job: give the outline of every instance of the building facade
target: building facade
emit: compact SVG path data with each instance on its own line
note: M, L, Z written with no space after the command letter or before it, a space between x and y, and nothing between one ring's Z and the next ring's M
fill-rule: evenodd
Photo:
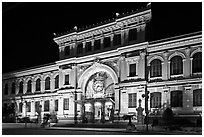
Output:
M113 121L116 114L120 116L130 113L137 114L136 108L140 105L145 109L145 88L147 88L149 94L148 103L149 114L153 114L157 111L162 112L168 107L172 109L175 115L184 116L188 114L197 114L201 115L202 111L202 33L198 32L156 41L147 41L148 30L151 19L151 9L149 6L144 9L138 11L127 15L117 15L116 19L96 25L91 27L77 30L76 26L72 32L55 36L54 40L59 46L59 55L60 60L50 64L4 74L2 83L3 91L2 105L4 109L12 106L15 110L15 115L28 116L32 119L37 115L52 114L56 114L59 119L68 119L74 121L86 118L89 122L100 122ZM141 104L138 103L141 99Z

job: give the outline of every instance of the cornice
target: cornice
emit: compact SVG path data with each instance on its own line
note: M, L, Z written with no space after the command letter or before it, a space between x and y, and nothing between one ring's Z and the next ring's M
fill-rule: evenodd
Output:
M70 41L81 39L86 39L84 38L92 36L97 35L104 34L109 32L111 33L116 30L121 29L123 29L124 26L128 26L129 24L133 24L140 25L150 20L151 20L151 9L148 10L144 11L134 14L124 17L117 19L116 18L114 22L112 22L95 27L85 30L77 32L77 31L54 38L54 40L57 44L64 43Z
M202 37L201 35L197 35L195 36L187 37L173 40L163 41L165 42L160 42L153 44L150 43L148 47L148 52L151 52L159 50L164 50L168 49L177 48L185 46L189 46L190 45L202 43Z
M42 67L38 67L31 69L28 68L28 69L21 71L10 72L8 73L3 74L3 79L8 79L17 77L21 77L29 75L33 75L35 74L42 73L50 71L57 70L58 68L57 64L53 64L55 65L44 66Z

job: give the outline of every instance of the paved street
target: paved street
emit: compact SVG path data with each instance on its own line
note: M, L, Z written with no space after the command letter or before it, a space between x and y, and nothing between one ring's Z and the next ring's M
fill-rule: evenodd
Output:
M21 128L10 128L6 129L3 129L2 132L3 135L163 135L167 133L153 132L154 133L150 132L148 133L142 132L125 132L109 131L95 130L97 131L89 130L80 130L58 129L50 129L28 128L27 129Z
M153 131L151 130L147 132L145 131L139 131L127 132L125 129L121 128L102 128L78 127L50 127L42 128L38 125L32 124L28 124L26 128L25 125L26 124L21 123L19 124L11 123L9 124L2 124L2 134L5 135L190 135L188 134L195 135L199 135L199 133L181 132L174 132L168 131L170 132Z

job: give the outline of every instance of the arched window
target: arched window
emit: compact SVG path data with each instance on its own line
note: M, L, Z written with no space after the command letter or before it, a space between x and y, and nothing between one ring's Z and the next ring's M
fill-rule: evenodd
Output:
M14 83L13 81L12 86L11 94L15 94L15 89L16 91L15 87L16 89L15 85L15 81Z
M32 81L30 79L27 84L27 91L28 93L32 92Z
M83 52L83 43L79 43L77 46L77 54L82 54Z
M8 95L8 84L5 84L4 94L7 95Z
M55 89L59 88L59 76L58 74L55 78Z
M66 46L64 50L65 56L71 55L70 54L70 47L68 46L67 47Z
M23 81L21 81L19 85L19 93L23 93Z
M155 60L151 61L150 66L150 77L157 77L162 76L162 69L161 60L157 59L153 59Z
M36 81L36 91L40 91L41 89L41 81L39 77Z
M200 72L202 72L202 54L203 53L199 52L195 54L194 53L193 58L192 66L193 70L193 73Z
M154 92L150 94L150 107L153 108L161 108L161 93L159 92Z
M171 75L176 75L184 73L183 72L183 64L182 57L178 56L174 56L176 57L171 58L170 69Z
M50 77L47 77L45 80L45 90L50 90Z
M183 105L183 95L182 91L171 91L171 107L182 107Z
M197 89L193 91L193 106L202 106L202 90L201 89Z

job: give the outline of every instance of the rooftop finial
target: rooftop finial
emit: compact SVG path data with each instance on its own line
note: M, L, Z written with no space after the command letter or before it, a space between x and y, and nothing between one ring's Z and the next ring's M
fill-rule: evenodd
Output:
M75 25L74 30L77 30L77 26L76 27Z
M53 33L54 36L56 36L56 33Z
M117 17L121 14L118 13L116 13L116 17Z
M147 6L151 6L151 2L150 1L147 5Z

